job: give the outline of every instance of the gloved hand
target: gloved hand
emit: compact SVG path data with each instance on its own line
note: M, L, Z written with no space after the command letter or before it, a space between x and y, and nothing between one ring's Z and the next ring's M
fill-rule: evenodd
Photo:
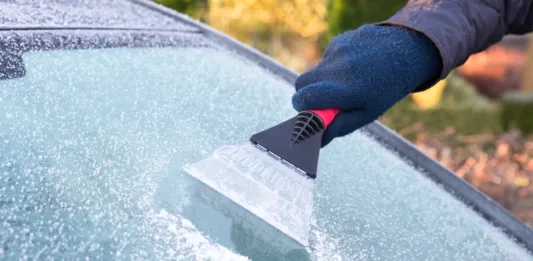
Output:
M323 56L323 60L314 68L300 75L295 84L296 92L292 98L293 106L297 111L316 109L336 108L341 110L333 122L329 125L323 138L322 146L326 146L334 138L347 135L369 123L374 121L400 100L418 88L427 88L427 84L433 82L439 77L441 69L441 58L438 50L428 38L420 33L403 27L380 25L364 25L358 29L340 35L332 39Z

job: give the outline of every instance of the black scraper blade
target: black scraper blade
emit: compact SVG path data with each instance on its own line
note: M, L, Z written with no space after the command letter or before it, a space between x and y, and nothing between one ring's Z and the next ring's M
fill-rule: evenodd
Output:
M320 148L321 150L322 139L325 129L327 123L314 111L302 111L296 116L286 121L251 136L250 141L263 147L270 152L278 156L282 160L287 162L304 172L310 178L315 179L317 175L317 170Z

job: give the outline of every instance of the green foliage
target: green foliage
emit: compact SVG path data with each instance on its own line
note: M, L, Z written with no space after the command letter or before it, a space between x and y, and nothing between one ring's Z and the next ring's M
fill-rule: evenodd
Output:
M364 24L377 22L385 20L391 16L400 9L407 3L407 0L331 0L329 7L329 14L328 16L329 28L326 36L328 41L340 33L357 28Z
M459 135L472 135L484 133L500 134L505 131L518 130L524 133L533 133L533 92L518 91L505 93L500 101L493 101L479 94L472 85L461 77L452 72L448 78L448 82L442 99L437 107L429 110L420 110L412 101L410 97L405 98L388 111L380 120L389 127L395 130L400 130L412 125L417 122L422 123L426 129L432 133L437 133L448 127L453 127ZM411 140L417 137L415 132L405 137Z
M171 8L179 12L184 13L192 17L197 18L198 18L199 9L206 6L207 4L207 0L153 0L156 2L165 6L169 8Z
M410 97L406 97L387 112L380 120L386 125L392 129L399 131L412 125L417 122L422 123L425 129L432 133L438 133L449 127L453 127L458 135L471 135L483 133L489 133L496 134L501 133L502 129L500 118L501 111L499 103L490 100L478 94L472 85L453 73L448 77L447 84L442 99L437 107L427 110L422 110L417 107ZM416 138L416 133L411 133L405 137L412 141Z
M504 129L507 130L512 128L516 128L526 133L530 133L533 132L533 92L508 92L503 95L502 100L502 124Z

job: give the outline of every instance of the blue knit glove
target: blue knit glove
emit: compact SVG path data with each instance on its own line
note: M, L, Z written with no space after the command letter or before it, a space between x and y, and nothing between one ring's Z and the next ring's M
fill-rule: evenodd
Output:
M364 25L358 29L340 35L332 39L323 56L323 60L315 67L301 75L296 81L295 85L296 91L292 99L294 108L298 111L313 109L336 108L342 110L328 128L324 136L322 146L326 146L334 138L344 136L374 121L400 100L419 88L427 88L429 83L435 82L440 75L441 67L441 59L438 50L428 38L420 33L413 30L395 26L375 25Z

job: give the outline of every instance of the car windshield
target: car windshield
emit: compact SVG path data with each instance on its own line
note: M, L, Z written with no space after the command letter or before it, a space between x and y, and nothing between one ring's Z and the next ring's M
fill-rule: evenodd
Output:
M231 52L208 47L167 46L137 47L124 46L104 49L63 49L26 51L22 55L25 72L20 78L0 80L0 255L1 259L22 259L223 260L533 260L531 255L484 219L414 168L361 131L335 141L322 150L314 197L315 202L309 249L277 244L285 239L278 235L276 240L269 240L268 229L259 229L260 224L248 223L237 214L238 210L210 202L204 196L210 192L202 189L181 169L184 165L207 157L219 147L248 140L248 136L296 115L291 105L292 84Z

